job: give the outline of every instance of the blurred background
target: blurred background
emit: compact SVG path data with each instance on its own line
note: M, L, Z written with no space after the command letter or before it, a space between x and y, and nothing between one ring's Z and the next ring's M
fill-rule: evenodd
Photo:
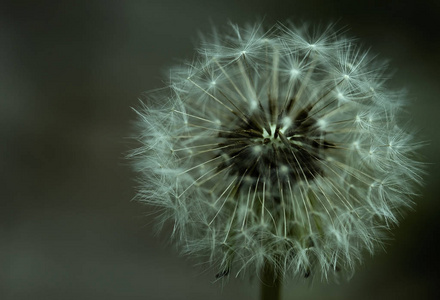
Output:
M258 283L230 277L228 284L213 283L215 273L197 265L197 261L181 257L164 235L155 236L148 209L131 200L135 194L135 175L123 155L136 144L128 138L132 132L132 122L136 117L130 107L136 106L142 91L162 87L167 68L182 59L192 57L198 31L207 32L212 24L221 26L229 20L242 24L264 16L267 24L288 19L323 24L336 22L382 58L391 58L391 69L396 70L391 87L407 87L411 100L409 111L422 139L430 142L422 151L429 173L416 206L394 231L386 251L380 251L372 259L367 256L351 281L333 285L316 281L290 282L284 288L284 299L438 299L440 260L440 183L439 69L440 65L440 6L439 1L301 1L225 0L219 1L185 0L115 1L94 0L84 1L2 1L0 7L0 299L258 299Z

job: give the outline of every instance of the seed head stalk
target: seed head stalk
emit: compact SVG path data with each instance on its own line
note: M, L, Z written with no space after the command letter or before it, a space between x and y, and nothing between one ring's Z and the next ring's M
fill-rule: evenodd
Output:
M260 287L261 285L260 294L260 300L280 300L281 298L282 283L282 279L279 274L276 274L274 268L270 264L266 264L262 269L261 280Z

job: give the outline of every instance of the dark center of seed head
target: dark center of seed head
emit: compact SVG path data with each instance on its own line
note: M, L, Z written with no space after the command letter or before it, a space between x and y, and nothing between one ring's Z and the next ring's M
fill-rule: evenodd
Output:
M234 130L219 134L223 141L220 145L220 155L226 159L217 167L221 170L228 167L229 174L244 177L252 178L253 182L262 181L275 188L288 182L292 185L302 181L313 181L322 171L319 164L323 150L329 147L330 143L325 142L323 138L317 140L317 136L324 136L323 132L316 128L316 120L308 116L308 111L303 110L291 124L277 125L269 124L255 128L256 120L251 117L245 122L238 124Z

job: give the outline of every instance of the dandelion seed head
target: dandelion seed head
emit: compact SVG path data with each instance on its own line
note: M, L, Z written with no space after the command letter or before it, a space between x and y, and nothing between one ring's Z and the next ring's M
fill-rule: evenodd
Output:
M160 225L168 221L173 225L173 237L184 253L203 256L218 270L217 279L232 273L241 274L260 272L268 263L282 277L308 277L319 274L326 279L334 273L351 274L365 251L373 253L392 224L396 224L401 210L411 205L415 186L421 183L422 165L414 159L420 143L414 142L414 134L398 124L404 99L403 94L387 90L384 85L385 63L378 62L367 52L356 46L353 40L340 36L331 26L319 32L306 27L279 24L264 32L262 23L241 28L233 23L223 35L215 31L211 38L205 37L194 61L171 69L169 91L163 90L147 95L156 104L138 109L140 148L133 151L136 169L141 173L142 182L137 199L162 209L158 217Z

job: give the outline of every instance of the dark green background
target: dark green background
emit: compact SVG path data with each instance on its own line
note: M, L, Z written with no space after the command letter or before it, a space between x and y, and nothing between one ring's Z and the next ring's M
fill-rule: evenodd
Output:
M411 99L409 109L413 123L419 128L420 139L431 143L422 150L429 173L416 207L401 223L385 251L380 251L372 260L367 256L352 280L338 285L310 281L287 283L284 292L285 299L434 299L439 284L440 188L439 152L440 72L440 1L376 1L295 1L228 0L218 1L187 0L119 1L9 1L0 5L0 299L257 299L258 284L231 277L228 284L212 284L215 272L196 266L197 262L180 257L165 235L155 236L148 209L132 201L134 194L134 175L123 156L134 144L129 139L135 115L129 107L138 105L138 96L146 90L162 87L162 74L180 59L192 57L198 31L208 31L211 23L222 26L228 19L241 24L264 16L267 24L288 19L325 24L336 21L340 27L347 26L349 35L355 36L381 58L391 58L391 68L396 71L390 86L407 88Z

